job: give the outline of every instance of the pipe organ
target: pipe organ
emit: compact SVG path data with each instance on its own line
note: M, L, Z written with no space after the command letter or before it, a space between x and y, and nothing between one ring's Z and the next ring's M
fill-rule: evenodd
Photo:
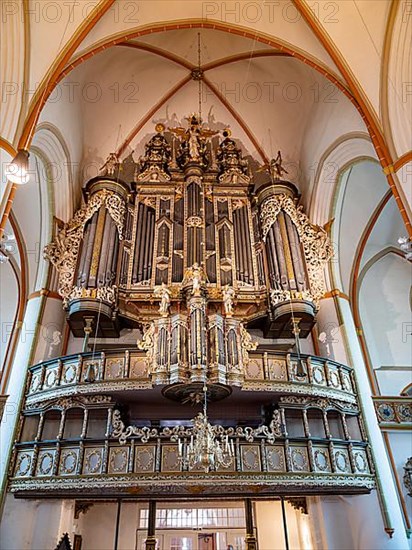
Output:
M291 337L308 336L324 291L323 270L333 251L326 230L311 223L299 205L297 188L282 177L281 155L269 163L266 179L258 185L239 146L226 129L220 137L192 115L187 126L167 129L159 124L137 163L122 163L111 153L100 175L85 184L83 205L46 248L45 255L57 269L59 290L73 336L83 337L82 352L47 360L30 368L12 463L10 489L22 496L36 494L71 496L80 489L112 499L132 492L137 498L193 496L194 489L203 496L240 494L246 496L286 494L365 493L374 488L373 463L362 421L353 369L321 357L300 354L298 343L293 354ZM103 351L88 351L88 337L117 338L124 327L137 327L142 332L136 347L122 350L111 344ZM260 329L260 344L254 340L249 328ZM276 339L290 339L278 350ZM201 406L204 412L195 415L193 407Z
M194 116L188 118L188 128L168 128L157 124L156 132L145 146L145 153L134 166L133 182L120 180L121 165L114 154L109 157L102 174L87 183L85 189L85 204L46 249L46 255L59 271L60 290L74 336L83 336L85 318L96 335L110 337L117 336L122 326L141 326L145 334L139 345L146 349L153 379L158 383L200 383L210 376L217 384L241 385L248 349L254 349L246 327L261 328L266 337L289 338L297 324L301 336L306 337L313 325L319 301L324 291L323 270L333 251L325 229L312 225L298 204L298 192L293 184L280 178L283 170L277 159L271 163L266 181L256 189L247 161L227 129L221 139Z

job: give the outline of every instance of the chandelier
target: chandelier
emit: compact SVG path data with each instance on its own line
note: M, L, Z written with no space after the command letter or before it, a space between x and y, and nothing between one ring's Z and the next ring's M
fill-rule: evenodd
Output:
M206 472L215 471L220 467L227 468L232 464L238 451L234 445L233 439L243 439L251 444L256 437L263 438L268 444L273 445L276 439L284 435L284 428L279 409L273 409L272 418L268 426L263 424L256 428L239 426L226 428L220 425L210 425L207 414L207 388L206 383L203 387L203 410L192 421L193 427L178 425L171 427L164 427L160 429L148 426L140 427L131 425L126 426L122 420L120 410L114 409L112 415L112 436L118 438L120 444L124 445L129 437L134 437L146 444L151 439L165 438L176 444L177 450L177 455L182 471L195 469L202 469Z
M178 456L180 461L183 466L187 466L190 470L200 468L207 472L211 470L216 470L219 466L227 468L232 464L235 454L233 440L229 438L227 431L221 425L211 425L208 420L207 413L207 387L205 383L203 387L203 412L199 413L193 420L193 427L191 431L190 442L185 444L179 436L178 441Z

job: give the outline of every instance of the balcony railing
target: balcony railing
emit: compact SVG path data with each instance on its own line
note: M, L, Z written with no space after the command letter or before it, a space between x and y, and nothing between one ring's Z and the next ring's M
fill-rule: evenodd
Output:
M375 409L380 427L383 428L396 429L401 428L412 429L412 397L404 396L377 396L373 398Z
M259 438L253 443L247 443L235 437L235 459L229 468L205 473L200 470L189 470L179 461L177 444L170 443L170 439L157 438L144 444L133 438L123 445L109 436L102 439L78 439L20 443L16 445L9 486L13 492L44 494L65 495L86 488L89 496L95 494L115 495L131 493L136 496L143 494L182 495L207 494L231 495L252 492L261 494L298 493L365 493L374 487L373 468L367 444L361 441L325 440L313 438L280 438L272 445Z
M148 361L144 351L127 350L120 352L115 350L106 352L84 353L62 357L41 363L30 368L26 403L31 404L54 398L74 394L89 394L108 391L112 392L130 390L152 389L159 379ZM296 376L297 364L297 355L259 349L249 353L249 359L245 366L241 368L241 388L246 391L268 391L309 395L333 398L356 404L356 387L352 368L315 356L303 355L302 359L305 367L305 375L300 377ZM176 382L171 375L162 371L162 384ZM231 370L238 368L225 366L224 380L231 380ZM178 382L186 382L184 375Z

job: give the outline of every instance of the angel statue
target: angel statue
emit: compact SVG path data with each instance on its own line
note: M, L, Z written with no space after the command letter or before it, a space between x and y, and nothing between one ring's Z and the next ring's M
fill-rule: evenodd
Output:
M159 313L164 317L167 317L169 312L171 292L163 281L162 285L155 288L155 296L160 297Z
M201 289L206 280L205 274L203 268L196 261L191 267L186 270L183 282L182 283L183 287L187 287L191 285L192 289L191 294L197 296L201 295Z
M273 180L280 180L282 176L283 173L287 174L288 173L286 169L282 167L282 159L281 152L279 149L276 159L271 159L270 164L270 173Z
M227 317L231 317L233 314L233 303L235 295L235 292L233 288L228 285L226 285L223 290L222 295L223 293L223 302L225 313Z
M100 174L103 175L112 176L112 178L119 169L120 163L118 157L116 153L110 153L105 163L100 169Z
M281 179L283 174L288 174L288 172L282 165L283 161L281 151L278 151L277 157L271 159L269 163L262 166L258 171L259 172L267 170L269 173L273 182Z
M198 295L200 294L202 279L202 274L200 266L196 263L192 266L192 294L194 295Z

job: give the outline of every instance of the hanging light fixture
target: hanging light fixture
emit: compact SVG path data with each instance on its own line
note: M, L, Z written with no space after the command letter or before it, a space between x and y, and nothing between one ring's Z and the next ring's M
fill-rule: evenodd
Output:
M199 413L193 420L193 427L189 442L186 446L180 437L178 440L178 446L179 460L190 469L201 468L207 473L211 470L215 470L220 466L227 468L232 464L235 453L233 442L225 432L222 426L212 425L209 423L207 415L207 387L204 383L203 390L203 412Z
M25 150L19 150L17 154L11 162L7 165L5 170L5 174L8 180L14 184L21 185L28 183L30 178L28 173L29 169L28 162L29 156L29 152Z

